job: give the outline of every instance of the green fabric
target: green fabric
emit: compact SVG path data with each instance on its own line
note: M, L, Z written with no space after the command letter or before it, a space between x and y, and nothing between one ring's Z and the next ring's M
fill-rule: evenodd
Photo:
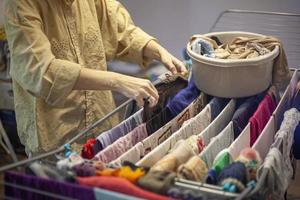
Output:
M213 169L216 171L217 175L219 175L223 168L230 164L232 160L230 155L227 149L225 149L219 153L216 157L213 163L212 168Z

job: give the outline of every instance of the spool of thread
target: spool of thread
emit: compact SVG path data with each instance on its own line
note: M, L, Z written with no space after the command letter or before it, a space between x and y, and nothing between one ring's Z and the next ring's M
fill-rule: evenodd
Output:
M218 176L218 181L219 185L223 186L223 188L225 191L234 192L240 192L244 190L247 183L247 170L244 164L244 163L239 162L235 162L225 167L221 172L219 178Z
M247 181L256 180L256 174L259 167L262 163L262 162L261 158L259 154L255 149L250 148L246 148L242 150L239 156L236 161L238 161L244 164L247 170Z

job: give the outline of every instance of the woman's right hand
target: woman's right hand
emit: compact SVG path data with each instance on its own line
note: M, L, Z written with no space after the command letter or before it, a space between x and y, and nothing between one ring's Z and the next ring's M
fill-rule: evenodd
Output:
M148 99L151 107L155 106L157 104L159 97L158 93L156 89L150 81L146 79L137 78L120 74L117 74L115 78L115 85L116 91L121 93L126 96L126 97L135 99L141 108L144 104L144 99Z
M95 70L86 68L82 68L78 79L73 89L78 90L112 90L121 93L127 97L132 98L136 100L139 106L144 106L144 99L148 99L151 107L157 104L159 96L157 90L149 80L145 79L137 78L120 74L118 73L105 71Z

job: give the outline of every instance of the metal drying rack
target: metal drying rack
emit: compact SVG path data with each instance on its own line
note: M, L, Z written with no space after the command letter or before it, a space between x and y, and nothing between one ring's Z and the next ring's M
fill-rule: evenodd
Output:
M217 18L210 30L210 32L223 31L246 31L259 33L267 35L272 35L278 37L282 42L288 57L289 65L299 69L298 63L300 63L300 14L273 12L267 12L243 10L228 10L221 13ZM267 175L268 171L264 170L255 187L251 186L246 188L243 192L238 194L222 191L222 188L217 186L180 179L176 178L175 185L207 193L215 194L223 196L227 199L234 199L238 200L248 198L258 193L263 186L262 184ZM9 170L23 166L36 161L40 160L59 154L65 150L65 145L63 145L52 151L21 161L4 166L0 168L0 173ZM104 117L80 132L73 138L66 143L67 144L71 144L84 136L88 137L91 130L102 124L108 119L131 103L133 100L129 99ZM51 193L24 186L4 182L0 181L1 185L9 186L39 194L59 199L67 200L74 199L71 198ZM274 145L279 148L282 144L281 140ZM15 199L10 197L0 195L3 199Z

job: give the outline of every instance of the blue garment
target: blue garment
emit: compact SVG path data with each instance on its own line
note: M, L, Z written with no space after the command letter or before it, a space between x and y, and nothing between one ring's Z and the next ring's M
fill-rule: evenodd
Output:
M94 192L95 198L97 200L138 200L141 198L133 197L128 195L115 192L98 188L94 188Z
M294 133L294 139L293 152L295 159L300 160L300 121L299 124L298 124Z
M142 124L143 120L142 119L142 110L140 110L133 115L127 119L123 121L118 125L110 130L107 131L99 135L97 138L96 144L93 149L94 150L94 154L98 154L97 153L105 148L121 137L124 136L133 130L133 129Z
M188 86L177 93L173 98L168 101L167 106L166 106L168 111L166 112L171 116L167 116L172 118L171 119L175 117L179 114L191 103L200 95L200 91L196 86L194 82L193 77L190 82L189 81Z
M207 57L211 57L213 58L215 57L214 52L214 50L211 44L207 41L203 39L199 38L198 38L192 42L192 46L191 47L192 51L196 53Z
M221 112L225 107L229 101L231 99L229 99L214 97L209 103L209 104L211 107L211 120L214 120Z
M242 131L246 126L247 125L250 118L253 115L257 108L259 104L263 98L265 94L265 92L262 93L246 99L245 99L244 103L241 104L235 112L232 119L234 131L234 138L237 138Z
M295 97L293 103L293 107L296 108L300 113L300 91L298 91L295 95Z

